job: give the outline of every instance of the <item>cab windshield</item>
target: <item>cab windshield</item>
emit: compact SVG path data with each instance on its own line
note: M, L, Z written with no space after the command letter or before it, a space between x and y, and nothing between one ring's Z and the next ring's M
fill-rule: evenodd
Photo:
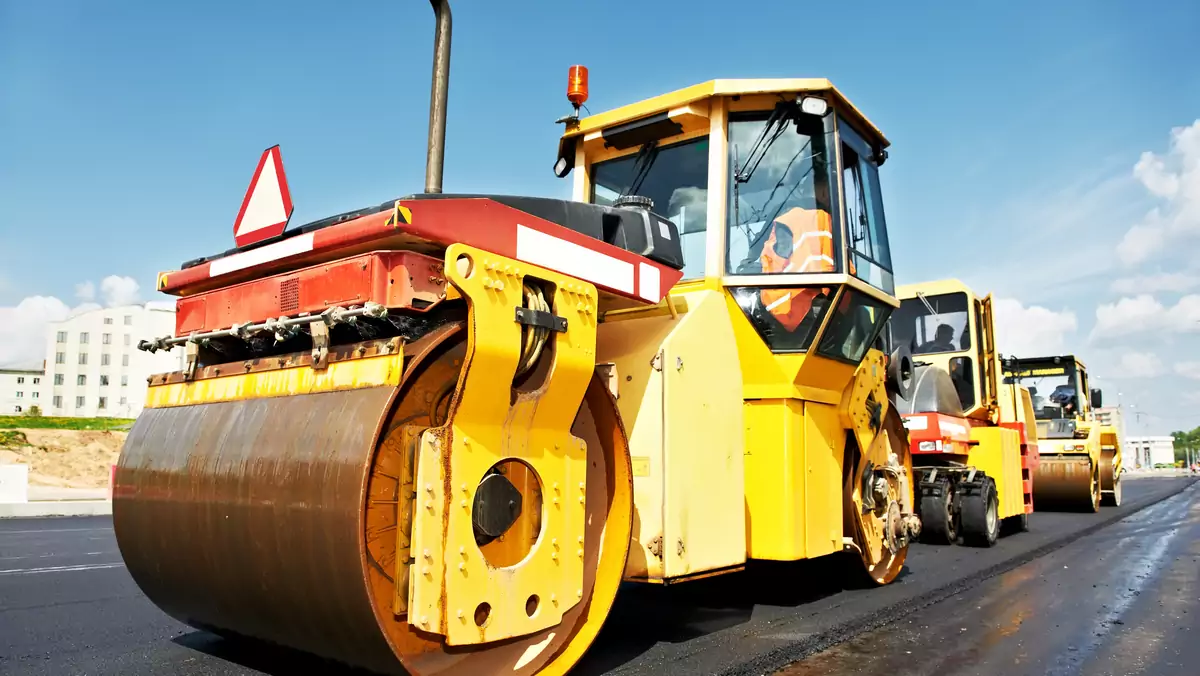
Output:
M836 184L831 155L834 139L830 116L823 119L802 115L779 119L768 112L731 115L728 130L729 193L728 197L726 270L728 274L747 275L782 273L827 273L840 271L842 245L839 229L834 226L831 187Z
M969 328L968 297L963 293L921 295L903 300L889 322L888 327L890 346L908 345L914 355L923 355L964 351L972 348Z
M635 153L592 165L592 203L609 206L620 196L637 195L650 198L653 202L652 210L675 224L679 230L684 261L684 279L703 278L705 261L705 236L707 217L708 137L662 146L647 144Z
M1018 383L1030 390L1036 420L1049 420L1075 417L1078 411L1079 404L1077 396L1077 373L1074 364L1052 364L1021 363L1011 370L1006 372L1004 380L1006 384Z

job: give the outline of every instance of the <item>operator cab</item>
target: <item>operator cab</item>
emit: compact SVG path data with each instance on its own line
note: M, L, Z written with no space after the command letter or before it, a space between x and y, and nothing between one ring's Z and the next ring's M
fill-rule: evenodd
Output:
M1047 438L1073 437L1077 423L1088 419L1093 410L1102 406L1102 392L1097 389L1090 389L1086 367L1073 355L1030 358L1004 358L1003 363L1004 383L1019 383L1029 389L1040 436ZM1082 392L1089 392L1091 397L1079 397Z
M898 290L900 305L888 322L884 338L890 346L907 346L913 355L914 365L931 364L948 374L959 400L964 416L982 419L993 417L998 410L994 347L993 342L991 296L979 297L957 279L902 286Z
M677 225L683 254L683 278L676 290L726 287L769 348L775 353L816 353L842 362L859 363L897 304L877 167L886 159L887 139L825 79L780 79L776 80L715 80L586 118L568 117L554 173L563 178L573 170L573 200L604 205L622 204L633 198L649 199L651 210ZM587 92L569 89L569 97L578 107Z

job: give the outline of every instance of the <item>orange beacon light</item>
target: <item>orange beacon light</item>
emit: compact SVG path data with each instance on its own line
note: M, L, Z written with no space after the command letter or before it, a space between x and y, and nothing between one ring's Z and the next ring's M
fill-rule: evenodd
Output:
M569 101L577 109L588 99L588 71L586 67L581 65L570 66L568 82L567 97Z

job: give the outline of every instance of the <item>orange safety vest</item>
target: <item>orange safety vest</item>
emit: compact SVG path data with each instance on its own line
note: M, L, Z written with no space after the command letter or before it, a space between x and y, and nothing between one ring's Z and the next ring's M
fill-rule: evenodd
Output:
M771 225L772 229L760 256L763 274L826 273L836 271L836 267L831 217L825 210L811 210L795 207L777 218ZM760 297L767 310L789 331L794 331L811 310L812 301L821 293L829 289L807 288L796 289L766 288L760 291Z

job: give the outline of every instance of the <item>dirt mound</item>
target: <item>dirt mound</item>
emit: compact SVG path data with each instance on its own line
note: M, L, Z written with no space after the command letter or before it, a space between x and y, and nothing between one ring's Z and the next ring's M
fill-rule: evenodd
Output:
M108 485L111 465L116 463L127 432L42 429L9 430L0 441L0 463L21 463L30 465L29 480L31 485L77 488L102 488Z

